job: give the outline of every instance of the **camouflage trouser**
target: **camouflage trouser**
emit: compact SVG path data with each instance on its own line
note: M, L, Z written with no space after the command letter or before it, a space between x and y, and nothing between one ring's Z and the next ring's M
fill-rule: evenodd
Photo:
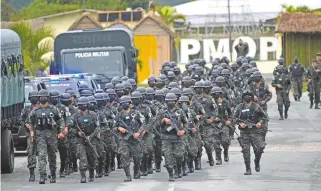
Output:
M146 148L144 147L142 147L143 149L143 154L145 155L152 156L154 152L154 147L152 134L149 134L149 133L143 137L142 141L145 147L146 146Z
M69 148L68 141L67 143L68 139L66 137L58 139L58 149L60 157L60 172L64 172L62 171L66 170L66 165L69 166L69 151L68 153Z
M50 171L56 171L56 157L57 143L56 130L46 129L44 130L36 130L36 137L38 156L39 170L40 176L45 176L46 174L47 157L48 157L49 167Z
M230 136L230 128L226 126L223 126L222 129L216 128L214 130L214 148L216 152L220 152L222 151L221 144L224 149L224 150L228 150L229 147L231 143Z
M198 150L198 146L197 144L196 137L190 135L186 135L185 137L184 135L184 141L187 155L191 158L195 158L197 154Z
M250 149L251 145L252 145L255 155L255 156L260 158L264 150L265 146L265 144L263 140L261 135L257 132L245 133L241 131L240 136L241 136L242 144L242 150L244 161L245 162L250 162Z
M102 133L101 131L101 140L107 145L104 147L105 151L105 168L106 172L108 172L112 169L110 168L111 166L112 156L115 156L114 153L117 152L117 145L115 141L115 137L111 132L107 131L103 131Z
M133 157L134 163L140 162L143 156L143 153L141 144L137 141L131 141L129 142L120 138L119 141L118 154L119 152L120 156L121 163L123 166L124 167L129 166L131 161L131 157Z
M70 155L69 156L70 166L72 165L74 169L77 165L77 147L78 141L76 136L68 136L69 144L69 151Z
M28 159L28 163L27 167L30 169L32 168L36 168L37 158L36 160L36 155L37 151L36 150L37 148L36 143L32 142L32 140L30 136L30 134L28 134L27 137L27 145Z
M278 105L278 109L281 113L281 110L283 113L283 104L285 108L285 111L289 111L288 110L290 106L290 103L289 94L287 94L284 92L278 92L277 95L277 99L276 101Z
M96 141L92 140L91 141L93 148L92 148L86 143L85 142L84 138L76 138L78 139L77 150L77 157L79 160L79 169L80 171L93 170L95 169L97 161L97 158L95 154L94 155L94 148L97 152L96 145Z
M162 140L158 137L153 139L155 140L155 147L154 149L156 151L154 152L155 156L155 163L163 161L162 160Z
M162 140L162 151L164 154L165 161L165 165L168 169L169 168L173 169L174 166L176 166L176 162L179 161L183 161L183 157L185 152L185 146L183 140L179 141L167 140Z
M303 86L302 77L298 77L300 78L295 78L291 80L292 85L293 89L293 95L298 97L302 97L302 90Z
M102 140L98 140L97 138L96 142L96 146L97 152L99 156L98 160L98 164L104 166L105 164L106 157L106 153Z
M204 143L204 147L207 153L212 153L213 151L214 145L213 128L212 126L207 125L205 126L201 126L201 136Z

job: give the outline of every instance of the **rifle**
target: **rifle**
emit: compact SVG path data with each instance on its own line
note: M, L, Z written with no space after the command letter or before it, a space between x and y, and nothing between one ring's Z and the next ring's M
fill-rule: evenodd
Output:
M132 137L134 133L132 131L128 131L127 129L130 129L126 123L122 120L119 120L124 126L126 129L126 133L128 134L124 137L124 140L128 141L130 137ZM144 148L144 149L148 150L146 145L138 138L136 139L134 140L136 140L140 143L139 144L143 146Z
M237 118L236 119L237 123L245 123L247 127L247 128L252 129L254 125L255 127L256 125L257 124L251 121L247 120L246 121L238 118Z
M80 128L77 122L76 126L79 132L81 132L82 136L85 140L85 141L90 147L94 152L94 153L97 158L99 158L99 156L97 152L94 148L92 144L89 139L85 136L85 134Z
M174 120L171 116L167 110L166 113L167 114L169 118L172 123L171 122L171 126L170 126L165 130L168 132L169 132L173 129L175 129L177 133L179 130L179 129L177 125L176 120Z

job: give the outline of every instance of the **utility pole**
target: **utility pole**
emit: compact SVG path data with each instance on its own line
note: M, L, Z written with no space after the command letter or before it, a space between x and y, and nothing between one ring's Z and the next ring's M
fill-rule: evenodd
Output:
M230 0L226 0L228 1L228 24L229 28L228 26L229 30L229 47L230 57L230 61L232 61L232 49L233 51L232 46L232 41L231 32L232 34L231 20L230 5Z
M86 0L82 0L82 8L85 9L86 9Z

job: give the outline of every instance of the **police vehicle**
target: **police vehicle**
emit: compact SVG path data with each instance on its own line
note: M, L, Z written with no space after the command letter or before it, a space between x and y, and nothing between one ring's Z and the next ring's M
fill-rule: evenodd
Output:
M42 80L46 86L46 87L49 92L53 90L57 90L61 93L63 93L70 89L74 90L78 95L79 97L79 88L81 84L87 84L92 91L94 92L99 88L96 81L93 76L85 74L71 74L69 75L52 75L45 77L40 77L35 79L37 79Z

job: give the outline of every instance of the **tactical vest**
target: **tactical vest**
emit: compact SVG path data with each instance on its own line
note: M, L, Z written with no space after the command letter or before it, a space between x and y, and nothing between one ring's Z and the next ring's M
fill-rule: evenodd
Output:
M90 115L83 116L85 115L78 115L77 120L77 124L80 128L85 134L86 136L90 136L95 129L95 122L93 116L89 114Z
M56 125L56 124L53 118L54 118L54 115L49 109L43 110L40 109L34 112L36 112L37 129L38 130L50 129L54 129L54 127L52 126Z
M301 77L303 73L302 69L300 65L294 65L291 67L292 71L292 76L297 77Z

